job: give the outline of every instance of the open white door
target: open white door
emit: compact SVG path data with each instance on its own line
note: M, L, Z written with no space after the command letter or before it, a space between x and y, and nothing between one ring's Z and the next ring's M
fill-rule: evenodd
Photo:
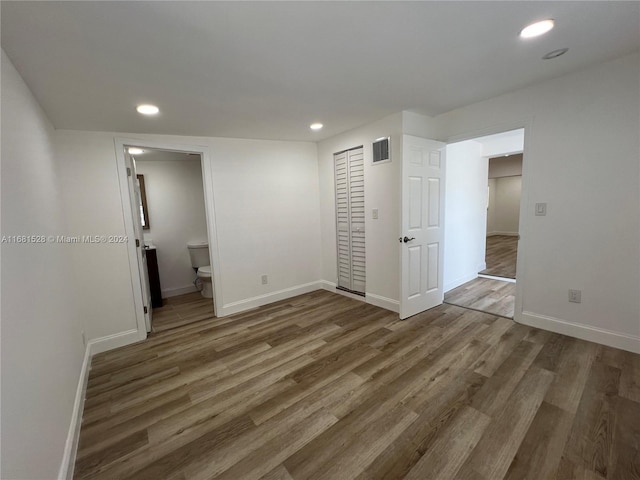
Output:
M135 164L135 160L127 153L125 153L125 161L127 169L130 203L132 210L133 222L135 234L136 250L136 254L139 268L146 330L147 332L151 332L152 309L151 302L150 285L148 275L146 253L144 245L143 231L141 217L141 202L140 185L137 178Z
M443 288L444 204L444 147L444 143L413 136L403 135L402 174L402 230L400 239L401 247L401 283L400 318L404 319L441 304L444 296Z

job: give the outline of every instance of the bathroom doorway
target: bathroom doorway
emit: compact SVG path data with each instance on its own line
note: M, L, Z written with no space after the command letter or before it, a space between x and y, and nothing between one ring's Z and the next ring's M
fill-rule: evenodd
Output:
M214 285L219 277L211 176L208 150L202 147L186 148L146 141L117 139L116 144L121 185L128 185L127 192L121 187L121 196L131 205L131 209L124 208L126 232L138 242L130 242L129 253L138 329L144 328L144 339L149 331L154 334L215 317L220 295ZM140 196L130 195L131 185L140 189ZM136 184L125 179L135 176ZM196 250L188 246L198 245Z

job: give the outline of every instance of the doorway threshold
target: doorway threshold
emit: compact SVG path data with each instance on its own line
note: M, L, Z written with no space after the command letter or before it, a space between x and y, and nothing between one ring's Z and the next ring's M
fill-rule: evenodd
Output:
M480 274L479 272L478 277L483 278L500 281L503 281L511 283L516 283L516 279L505 277L495 276L484 274Z

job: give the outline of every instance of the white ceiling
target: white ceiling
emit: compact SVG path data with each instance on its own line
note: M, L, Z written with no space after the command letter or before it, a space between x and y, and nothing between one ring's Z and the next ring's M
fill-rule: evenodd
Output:
M115 2L1 2L1 45L38 99L56 128L147 133L299 140L319 140L402 110L435 115L635 51L640 47L640 2ZM545 36L525 41L518 37L519 30L529 22L554 17L557 27ZM154 118L142 117L134 111L136 103L157 103L162 113ZM568 54L553 60L541 60L545 52L569 46ZM325 128L316 134L307 127L314 121L324 122Z

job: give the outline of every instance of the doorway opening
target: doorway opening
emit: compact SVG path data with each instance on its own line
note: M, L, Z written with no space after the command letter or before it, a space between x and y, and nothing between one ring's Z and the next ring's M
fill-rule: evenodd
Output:
M136 240L129 242L129 259L137 322L140 338L146 338L148 332L157 333L214 317L221 297L216 286L220 286L211 176L208 151L204 148L168 145L136 140L131 141L116 139L116 148L126 229L129 237Z
M524 128L447 144L446 208L445 221L445 265L444 269L445 303L451 304L509 318L514 318L515 306L517 268L524 142Z
M489 158L488 163L488 196L485 263L487 267L479 273L483 276L504 278L516 280L516 266L519 230L519 223L522 183L522 152Z

